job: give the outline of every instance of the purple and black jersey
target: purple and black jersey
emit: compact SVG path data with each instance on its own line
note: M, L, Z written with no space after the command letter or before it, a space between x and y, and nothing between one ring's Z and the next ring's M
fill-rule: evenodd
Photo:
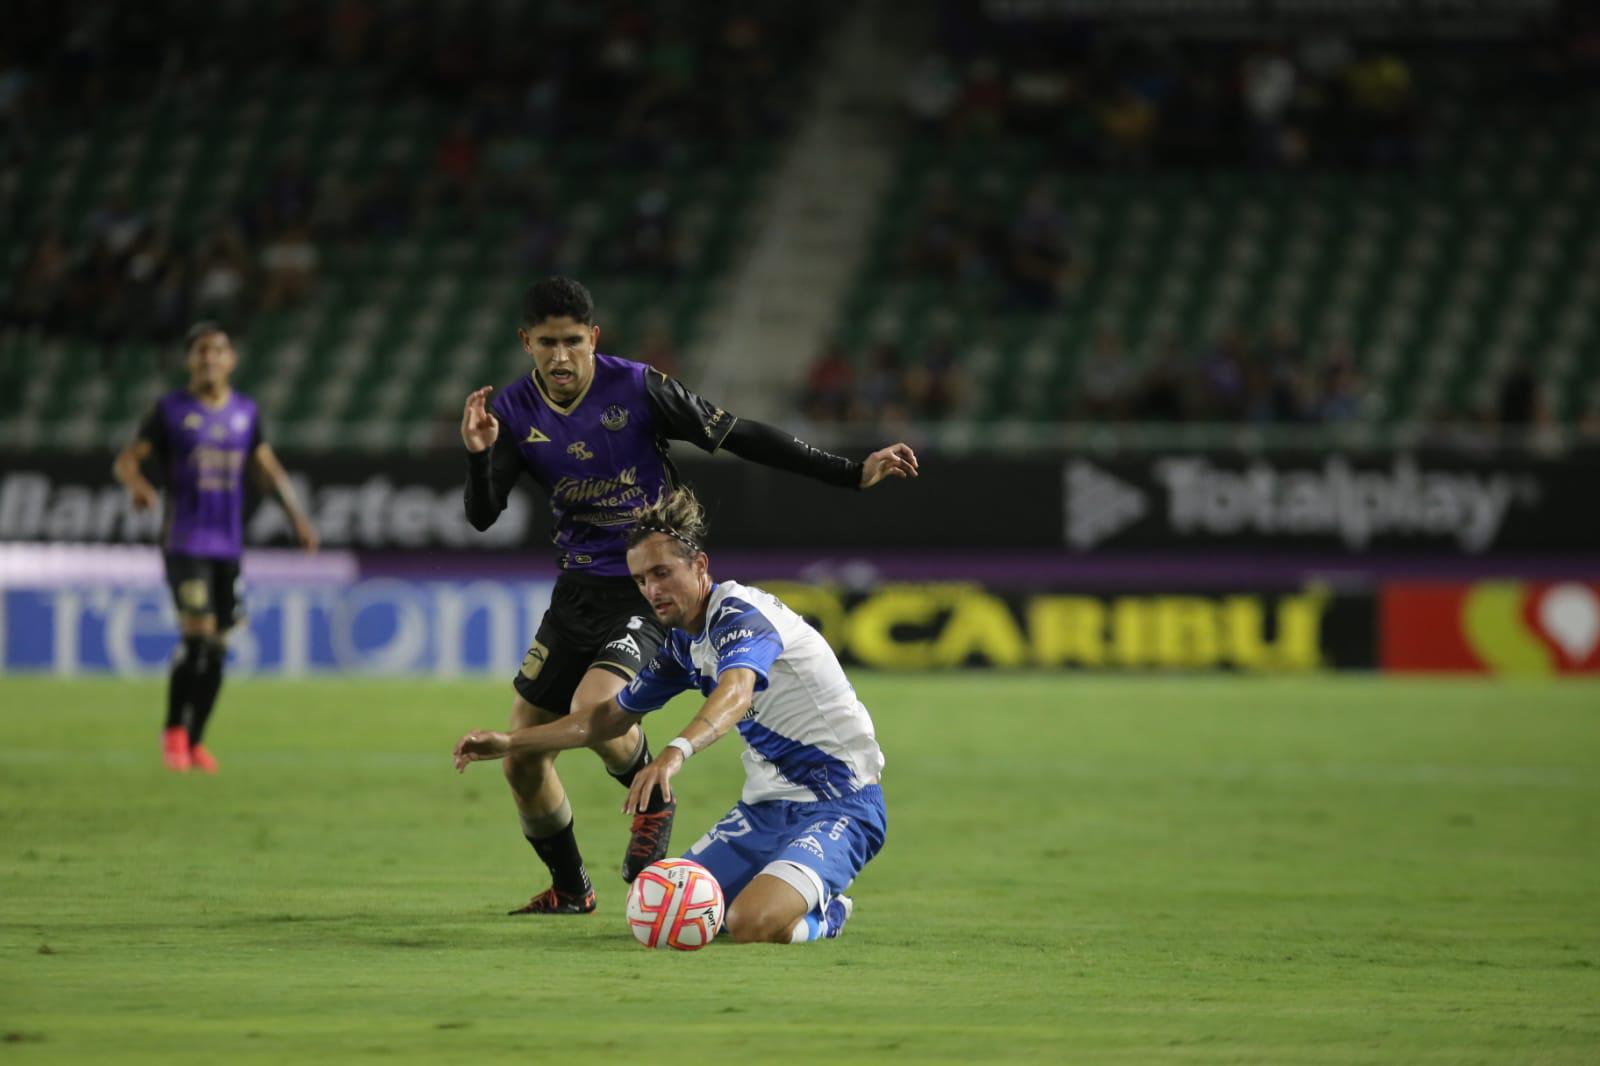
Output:
M242 553L244 510L244 471L262 438L257 405L252 399L234 391L220 407L210 407L185 388L162 396L140 426L138 437L149 442L162 462L166 475L163 548L170 553L216 559L238 559Z
M681 383L643 364L597 353L593 378L587 390L564 408L550 398L535 374L500 389L488 407L499 423L499 434L489 455L469 456L468 514L491 521L520 473L527 472L548 492L554 521L554 539L563 569L607 576L627 577L625 537L641 509L654 502L677 481L667 454L667 440L681 440L714 453L737 419L686 389Z

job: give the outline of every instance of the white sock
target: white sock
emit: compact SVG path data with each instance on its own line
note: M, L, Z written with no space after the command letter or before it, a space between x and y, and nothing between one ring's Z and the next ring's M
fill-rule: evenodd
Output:
M791 936L790 943L799 943L811 941L821 938L824 930L822 919L815 911L804 916L795 926Z

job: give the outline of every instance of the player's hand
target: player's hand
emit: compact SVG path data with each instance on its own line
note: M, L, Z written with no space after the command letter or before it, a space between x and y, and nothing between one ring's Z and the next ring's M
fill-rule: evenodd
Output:
M863 464L860 488L868 489L886 477L913 478L919 476L918 462L914 452L910 446L902 442L893 444L869 455Z
M506 733L490 731L474 731L466 734L456 744L453 754L454 765L458 772L463 772L467 764L471 762L504 758L509 749L509 737Z
M142 512L154 508L159 502L159 494L149 482L138 482L129 487L132 505L135 511Z
M298 516L294 521L295 535L300 546L308 553L314 553L318 550L320 541L315 527L306 519Z
M669 779L682 767L684 755L676 748L669 747L651 763L637 772L622 809L625 814L640 814L649 806L653 791L660 790L663 801L671 801L673 797Z
M482 452L491 447L497 438L499 430L498 420L486 407L487 400L492 391L493 387L483 387L472 392L466 399L461 430L462 439L470 452Z

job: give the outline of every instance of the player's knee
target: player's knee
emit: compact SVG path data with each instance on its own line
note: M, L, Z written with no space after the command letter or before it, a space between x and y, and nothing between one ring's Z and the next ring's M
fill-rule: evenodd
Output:
M187 664L193 670L204 672L221 665L226 653L226 645L215 635L196 634L184 634L179 651L179 660Z
M624 733L615 737L596 737L586 747L602 756L615 771L620 772L625 764L630 765L637 758L642 742L642 734L638 726L630 726Z
M209 639L213 640L217 639L218 628L215 615L208 612L185 612L180 613L179 620L180 633L186 640L190 638Z
M582 716L595 713L612 697L610 692L595 694L588 693L581 689L572 697L567 712L572 716Z
M509 769L515 768L525 773L547 773L553 766L554 758L552 753L520 753L506 756L502 763Z
M509 731L514 731L532 726L541 725L555 720L556 716L529 702L518 693L514 698L508 725Z
M757 903L736 901L729 909L725 921L729 934L736 943L788 942L796 917L785 910Z
M538 805L543 797L552 786L552 781L557 781L553 764L548 757L509 756L502 760L502 774L519 808L527 804Z

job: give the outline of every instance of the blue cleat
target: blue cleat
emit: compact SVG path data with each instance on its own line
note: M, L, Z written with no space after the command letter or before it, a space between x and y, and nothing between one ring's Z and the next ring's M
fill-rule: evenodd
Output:
M824 938L835 938L839 936L845 924L853 912L853 899L845 894L836 897L829 903L824 912L825 929L823 934Z

